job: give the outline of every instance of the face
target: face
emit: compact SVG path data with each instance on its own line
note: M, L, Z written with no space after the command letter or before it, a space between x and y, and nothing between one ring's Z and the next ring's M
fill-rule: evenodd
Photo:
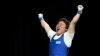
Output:
M66 25L63 21L59 21L57 25L56 24L56 29L57 35L64 34L62 33L66 32L67 28L66 30Z

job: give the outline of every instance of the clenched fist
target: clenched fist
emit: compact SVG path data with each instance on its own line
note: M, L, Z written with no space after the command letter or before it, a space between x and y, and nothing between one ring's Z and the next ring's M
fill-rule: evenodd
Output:
M78 5L78 11L82 11L84 8L82 5Z
M43 19L43 15L44 14L40 13L39 12L38 17L41 21Z
M81 14L82 14L82 10L85 8L81 5L78 5L77 10L78 8L78 12L76 13Z

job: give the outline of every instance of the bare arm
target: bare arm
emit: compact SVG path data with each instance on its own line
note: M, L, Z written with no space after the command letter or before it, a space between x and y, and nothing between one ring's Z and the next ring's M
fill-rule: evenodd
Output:
M51 29L47 22L44 20L43 15L42 13L39 13L38 16L39 19L42 27L45 29L46 33L48 33Z
M75 31L75 26L79 19L81 14L82 14L83 6L82 5L78 5L78 11L74 17L73 18L69 26L68 30L70 33L74 33Z

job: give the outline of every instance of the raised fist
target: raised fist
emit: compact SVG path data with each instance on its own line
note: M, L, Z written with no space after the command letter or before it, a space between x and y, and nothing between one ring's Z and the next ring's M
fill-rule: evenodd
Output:
M82 11L84 7L82 5L78 5L78 11Z
M41 13L39 13L38 16L39 19L43 19L43 14Z

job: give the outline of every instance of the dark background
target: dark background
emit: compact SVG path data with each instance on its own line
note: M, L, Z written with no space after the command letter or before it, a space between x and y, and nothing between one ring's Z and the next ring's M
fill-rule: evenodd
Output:
M46 33L43 28L42 28L39 20L37 16L38 13L43 13L45 21L49 24L52 29L55 30L55 27L59 18L65 17L69 20L71 21L75 14L76 14L77 10L77 5L82 4L84 7L83 13L80 18L78 22L77 23L76 27L76 31L72 44L71 48L69 50L69 56L88 56L94 53L96 51L93 51L97 45L95 42L98 39L93 37L97 37L98 34L95 34L96 30L97 32L97 25L95 24L99 24L97 22L97 6L96 1L82 0L45 0L36 0L32 1L12 1L14 2L10 4L10 3L6 5L8 7L6 8L5 9L5 13L3 13L10 16L5 16L9 18L3 23L6 23L6 27L4 27L8 30L4 32L8 34L3 36L7 36L7 41L3 41L7 43L6 48L5 54L8 53L7 55L20 56L49 56L48 52L49 46L49 39L46 34Z

